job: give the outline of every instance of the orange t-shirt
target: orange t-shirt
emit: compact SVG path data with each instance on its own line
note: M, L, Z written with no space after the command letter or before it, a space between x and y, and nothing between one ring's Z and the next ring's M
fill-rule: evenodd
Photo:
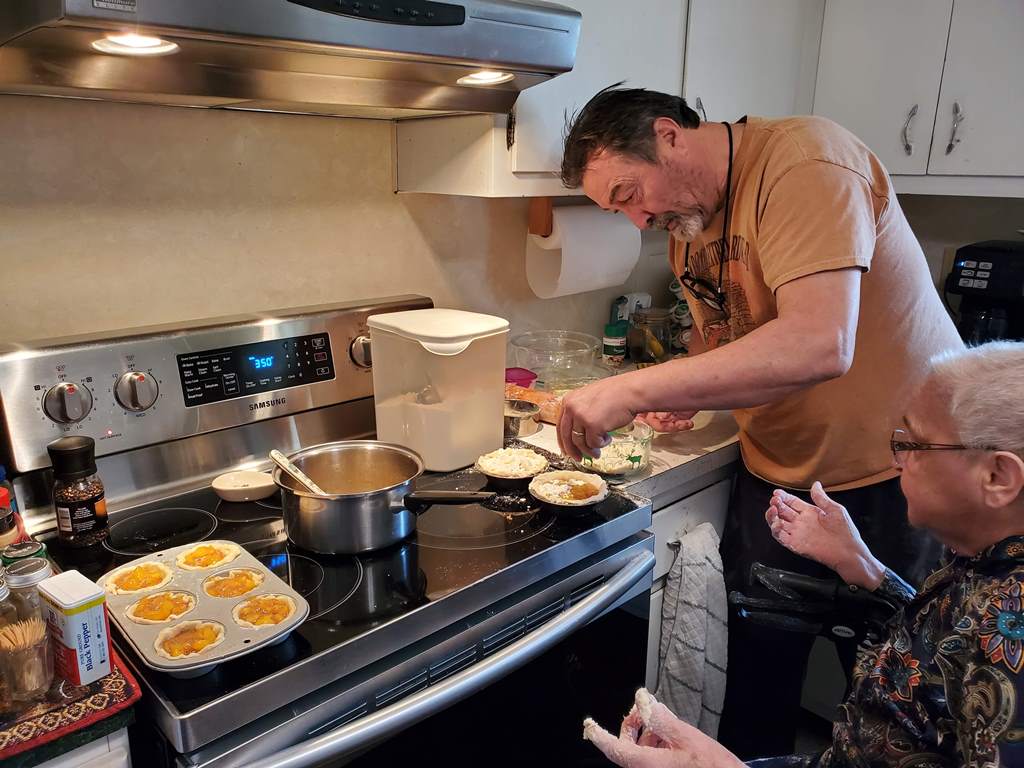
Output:
M878 158L851 133L827 119L807 116L773 120L750 117L734 158L728 261L723 279L727 316L688 296L695 327L709 349L740 337L778 316L774 292L783 284L819 272L853 267L863 270L854 361L846 375L805 389L774 403L735 411L744 463L751 472L774 484L803 489L817 480L833 490L863 486L895 476L888 440L931 356L962 344L933 286L925 257L903 214L888 175ZM690 247L690 272L714 285L718 281L724 208ZM685 246L676 244L672 267L678 277L683 271Z

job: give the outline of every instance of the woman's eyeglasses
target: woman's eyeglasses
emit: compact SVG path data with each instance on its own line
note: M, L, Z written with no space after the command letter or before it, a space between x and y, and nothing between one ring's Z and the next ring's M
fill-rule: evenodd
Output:
M911 451L932 451L943 450L947 451L956 450L1000 450L989 446L970 446L962 444L930 443L924 443L911 440L908 431L901 429L895 429L891 435L890 445L895 461L900 468L904 465L905 453Z

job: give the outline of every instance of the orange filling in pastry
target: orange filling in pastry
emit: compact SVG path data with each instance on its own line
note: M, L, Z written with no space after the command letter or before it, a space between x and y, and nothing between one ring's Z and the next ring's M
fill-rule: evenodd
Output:
M199 567L208 567L217 563L224 559L225 555L223 551L216 547L208 545L203 545L190 552L184 557L183 562L188 565Z
M240 596L250 591L257 586L259 582L255 574L250 571L238 571L226 576L215 577L208 581L205 588L207 594L217 597L235 597Z
M136 617L152 621L164 621L173 616L184 614L190 607L191 602L187 596L181 594L164 593L144 597L136 606L132 614Z
M129 591L135 591L152 587L165 580L165 572L156 565L144 564L124 572L116 577L113 583L119 589Z
M197 653L206 647L216 642L219 636L218 628L209 624L204 624L197 626L189 627L163 641L162 647L171 657L179 657Z
M280 623L288 617L291 609L288 602L277 597L268 596L266 597L256 597L247 602L240 610L238 615L239 619L254 625L275 625Z
M564 498L570 499L578 501L587 499L599 494L599 489L588 483L580 482L578 483L573 483L568 492Z

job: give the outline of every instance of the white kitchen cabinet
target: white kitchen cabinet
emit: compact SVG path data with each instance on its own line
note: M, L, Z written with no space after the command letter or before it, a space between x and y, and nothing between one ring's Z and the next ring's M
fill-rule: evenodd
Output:
M1024 145L1017 139L1024 116L1024 45L1024 2L1016 0L826 0L814 100L814 113L830 117L859 136L882 160L892 175L897 193L1024 197ZM954 114L958 109L961 115L955 138L953 134ZM950 152L945 151L953 138L958 139Z
M1024 121L1024 2L1020 0L956 0L954 4L928 169L929 174L944 174L986 176L1024 176L1024 143L1020 140ZM947 155L953 134L954 115L958 109L963 116L956 129L955 142Z
M684 97L706 120L733 121L746 114L769 117L811 113L819 39L825 0L773 0L767 3L748 0L689 0L685 51Z
M814 113L828 117L852 131L874 151L892 174L924 174L928 169L928 152L938 99L953 0L828 0L825 10L814 100Z
M681 90L686 0L644 0L641 9L611 0L559 0L582 12L581 36L574 70L523 92L515 105L513 140L510 147L507 116L477 115L399 121L396 128L397 191L443 193L493 197L579 194L563 188L558 178L565 118L580 108L600 89L623 80L628 85L679 94Z

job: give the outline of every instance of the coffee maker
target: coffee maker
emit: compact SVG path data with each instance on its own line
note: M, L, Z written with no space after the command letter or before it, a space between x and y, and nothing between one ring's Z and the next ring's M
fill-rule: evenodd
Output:
M1024 241L991 240L967 245L957 249L953 267L945 282L945 293L960 295L958 330L964 341L972 346L996 339L1024 340Z

